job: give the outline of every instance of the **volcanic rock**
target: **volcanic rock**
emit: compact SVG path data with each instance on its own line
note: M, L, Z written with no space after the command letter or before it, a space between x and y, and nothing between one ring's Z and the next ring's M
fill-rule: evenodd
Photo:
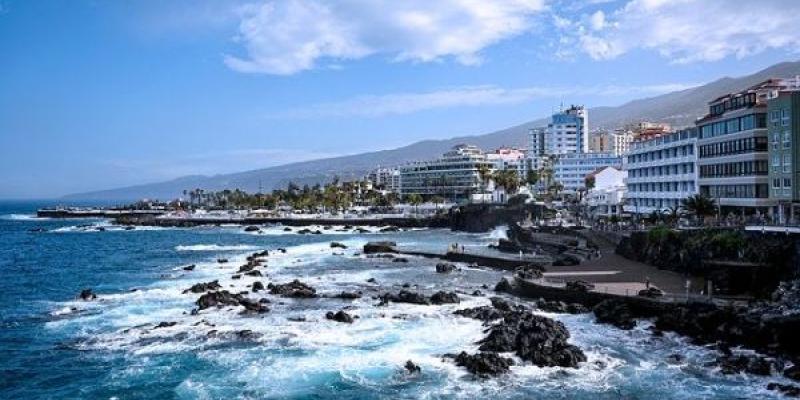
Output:
M221 289L222 287L217 280L212 281L204 283L198 283L187 289L183 291L184 294L189 292L194 293L201 293L209 291L213 291Z
M295 279L291 282L283 284L273 284L271 283L267 286L271 294L275 295L279 295L283 297L296 298L312 298L317 297L315 289L308 285Z
M354 323L353 317L344 311L341 310L335 313L331 311L326 313L326 319L344 323Z

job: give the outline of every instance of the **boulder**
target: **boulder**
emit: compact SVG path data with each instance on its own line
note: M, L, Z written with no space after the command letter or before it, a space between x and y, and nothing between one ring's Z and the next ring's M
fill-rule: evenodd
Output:
M326 313L326 319L344 323L354 323L354 318L344 311L341 310L335 313L331 311Z
M581 292L588 292L595 289L594 284L585 281L579 280L574 281L570 281L566 283L566 289Z
M347 246L339 242L331 242L330 245L331 248L336 248L347 249Z
M91 289L84 289L79 293L78 298L79 298L84 301L91 301L96 299L97 298L96 294L93 293Z
M198 283L183 291L183 293L201 293L209 291L213 291L221 289L222 287L217 280L212 281L204 283Z
M234 306L238 306L243 297L237 294L233 294L225 290L219 291L209 292L202 295L196 302L200 310L206 309L211 307Z
M177 322L160 322L160 323L153 328L153 329L157 329L171 327L177 325Z
M245 308L245 313L255 313L259 314L268 312L269 308L259 301L249 300L251 299L242 298L238 303Z
M387 304L390 302L401 303L405 303L425 305L430 305L430 300L426 297L419 293L402 290L395 294L391 293L387 293L380 296L381 304Z
M182 268L185 271L193 271L196 267L195 263L190 265L186 266Z
M796 363L792 367L788 368L783 371L783 375L787 378L797 381L800 381L800 366Z
M739 355L724 355L718 358L716 362L720 368L720 372L727 375L732 374L738 374L743 372L760 376L767 376L771 374L773 364L767 359L761 356L753 355L737 354Z
M313 233L310 229L306 228L297 231L297 235L298 234L304 235Z
M249 271L244 274L245 275L253 277L262 277L263 275L260 271L256 270L251 270L253 271Z
M651 298L655 298L660 297L664 295L663 291L655 287L649 287L649 288L641 290L638 292L638 296L646 297Z
M479 307L470 308L466 309L456 310L453 314L486 322L494 321L503 318L503 313L495 308L490 306L481 306Z
M457 268L454 264L448 263L438 263L435 268L437 273L449 273L456 270Z
M245 233L246 232L255 232L260 231L260 228L257 226L251 225L244 228Z
M421 373L421 368L412 361L408 360L405 364L404 367L407 373L412 374L417 374Z
M350 300L357 299L362 297L362 293L360 292L353 292L343 291L331 297L336 298Z
M296 298L312 298L317 297L316 290L312 287L298 280L293 280L292 282L281 284L273 284L271 283L267 286L271 294L275 295L279 295L283 297Z
M495 286L494 291L497 292L503 292L510 293L513 291L513 287L510 281L506 278L502 278Z
M450 292L439 291L435 293L430 297L430 302L435 305L448 304L456 304L460 302L460 300L456 293Z
M393 232L397 232L401 230L398 227L394 226L386 226L388 227L381 228L379 231L383 233Z
M253 292L257 292L265 289L265 288L262 282L258 281L257 281L252 284L252 290Z
M636 322L628 306L622 301L615 299L607 299L597 304L593 309L597 322L602 323L610 324L620 329L627 330L633 329L636 325Z
M778 383L772 382L767 385L767 389L771 391L776 391L782 394L787 397L800 397L800 387L793 385L786 385Z
M400 257L397 257L393 259L392 262L397 263L408 263L408 259Z
M217 259L217 262L221 264L229 262L228 261L228 259L224 258L221 258Z
M590 312L587 308L580 304L576 303L572 303L568 304L560 301L547 301L543 299L539 299L536 303L536 307L541 310L547 312L559 313L578 314Z
M555 258L555 259L552 263L553 266L576 266L580 264L580 260L577 256L563 254Z
M394 248L396 247L396 242L388 241L378 241L374 242L369 242L363 246L363 254L388 253L395 253L398 251Z
M464 367L471 373L482 377L499 375L509 372L509 367L515 364L511 358L499 356L497 353L482 352L472 355L462 352L454 357L456 365Z

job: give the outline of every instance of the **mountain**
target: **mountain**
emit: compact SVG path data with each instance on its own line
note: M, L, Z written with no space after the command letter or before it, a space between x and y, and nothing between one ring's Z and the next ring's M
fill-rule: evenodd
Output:
M211 176L187 176L164 182L69 195L63 198L73 200L134 200L142 198L170 199L180 196L184 189L199 188L214 190L239 188L246 191L256 191L260 186L267 190L284 186L290 181L302 184L324 182L337 175L346 178L360 177L377 166L394 166L411 161L429 159L439 156L458 143L471 143L488 150L502 146L524 146L529 128L547 125L547 117L488 134L460 137L444 140L426 140L395 149L295 163L244 172ZM667 122L676 127L688 126L705 113L709 101L721 95L741 90L772 77L788 77L800 75L800 61L780 63L750 75L736 78L726 77L701 86L648 98L636 100L614 107L598 107L589 109L589 122L591 127L612 128L639 121Z

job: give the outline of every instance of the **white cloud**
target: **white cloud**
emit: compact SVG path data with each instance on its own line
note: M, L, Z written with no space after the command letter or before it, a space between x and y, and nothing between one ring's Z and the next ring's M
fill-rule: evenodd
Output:
M595 59L609 59L638 48L654 50L666 58L677 63L718 60L730 56L740 58L759 53L768 49L792 49L800 46L800 26L796 17L800 14L800 0L731 1L727 0L632 0L613 13L600 16L592 15L585 24L588 28L582 25L578 29L562 30L563 34L574 38L583 51Z
M227 55L225 59L228 66L237 71L287 75L314 68L322 61L357 59L372 55L382 55L398 61L428 62L451 58L460 63L469 65L479 63L481 50L501 41L521 34L532 28L534 17L544 9L544 0L496 0L492 1L472 0L344 0L333 2L318 0L271 0L241 7L238 39L246 49L246 56Z
M318 104L270 115L273 119L301 119L339 117L376 117L407 114L428 110L450 108L518 104L538 99L594 95L602 96L639 95L652 95L681 90L695 86L696 84L669 83L665 84L634 86L622 86L612 85L589 87L585 86L575 87L538 87L504 88L492 85L452 88L429 92L407 93L399 93L383 95L367 95L336 102Z

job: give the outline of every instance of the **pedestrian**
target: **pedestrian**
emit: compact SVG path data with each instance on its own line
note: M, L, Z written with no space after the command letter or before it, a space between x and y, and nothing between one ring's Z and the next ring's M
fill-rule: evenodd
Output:
M646 277L645 282L646 289L649 289L650 287L650 281L649 277Z

